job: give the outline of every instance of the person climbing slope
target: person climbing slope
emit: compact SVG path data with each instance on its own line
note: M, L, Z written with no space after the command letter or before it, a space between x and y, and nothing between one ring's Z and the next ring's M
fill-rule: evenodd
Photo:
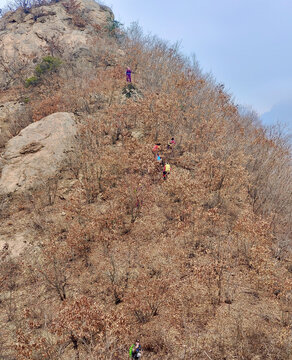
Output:
M173 137L172 137L170 141L168 142L167 149L172 149L173 147L176 143Z
M142 349L140 343L140 341L138 340L136 340L136 343L131 346L129 352L129 354L130 358L135 359L140 359L142 354Z
M160 163L162 163L162 159L160 155L157 153L157 155L156 160Z
M163 178L165 181L167 177L170 173L171 167L170 169L170 165L171 164L167 163L164 165L163 172Z
M160 143L156 143L153 148L152 151L153 155L154 153L154 158L157 158L158 153L160 149L160 145L161 145Z
M132 71L131 71L130 67L127 67L126 74L126 78L127 82L130 82L131 84L131 75Z

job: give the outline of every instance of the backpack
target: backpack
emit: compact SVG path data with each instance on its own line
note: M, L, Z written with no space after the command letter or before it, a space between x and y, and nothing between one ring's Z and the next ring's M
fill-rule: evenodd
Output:
M140 344L139 347L136 349L135 350L134 357L133 354L133 350L132 352L132 356L134 359L138 359L140 358L141 354L141 351L142 349ZM139 355L140 353L140 356Z
M166 172L170 172L170 165L168 164L165 165L165 170Z

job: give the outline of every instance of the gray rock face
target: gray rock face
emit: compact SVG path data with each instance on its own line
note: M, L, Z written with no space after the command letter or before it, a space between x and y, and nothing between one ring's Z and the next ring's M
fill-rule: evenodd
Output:
M75 136L77 131L77 127L73 114L67 113L55 113L35 123L31 124L24 129L16 136L8 141L3 157L4 164L0 180L0 194L10 194L16 191L21 192L34 187L43 182L47 179L56 175L62 167L69 151L74 151Z
M28 77L33 75L33 71L37 63L41 60L44 55L49 55L58 56L62 50L62 58L82 57L82 54L86 54L87 58L90 51L90 42L92 39L92 34L99 27L104 27L108 23L109 19L113 19L113 14L109 8L99 5L93 0L78 0L79 7L77 16L76 11L68 10L67 1L63 0L54 4L32 8L27 15L20 9L14 12L8 13L0 20L0 88L6 88L11 84L15 83L18 77Z

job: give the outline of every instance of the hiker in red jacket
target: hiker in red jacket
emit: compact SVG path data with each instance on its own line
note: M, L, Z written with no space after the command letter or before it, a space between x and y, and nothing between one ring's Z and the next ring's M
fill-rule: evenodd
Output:
M152 149L152 153L154 154L154 158L156 159L159 151L160 149L160 145L161 145L160 143L156 143Z

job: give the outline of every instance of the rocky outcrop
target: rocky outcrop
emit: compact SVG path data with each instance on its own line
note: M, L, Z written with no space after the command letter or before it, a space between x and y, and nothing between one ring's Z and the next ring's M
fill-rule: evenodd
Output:
M31 124L24 129L16 136L8 141L2 160L4 164L0 180L0 194L10 194L16 192L21 192L35 187L50 178L55 176L62 169L64 162L68 155L68 152L74 151L74 144L77 127L73 114L67 113L56 113L46 117L38 122Z
M27 13L20 9L14 12L8 13L0 20L0 88L6 88L20 77L31 76L36 65L45 54L67 58L90 57L91 52L90 47L90 42L92 42L92 33L96 32L100 29L106 27L113 18L113 14L109 8L100 5L93 0L77 0L78 7L74 9L74 2L67 1L62 1L43 6L33 8Z

